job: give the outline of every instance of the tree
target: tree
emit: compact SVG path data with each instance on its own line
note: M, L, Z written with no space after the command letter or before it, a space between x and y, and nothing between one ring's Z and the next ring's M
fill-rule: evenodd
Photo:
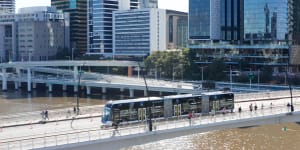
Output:
M186 48L185 50L179 51L159 51L155 52L145 59L145 65L148 70L152 72L156 72L160 77L169 78L184 78L186 72L190 65L190 63L187 56L189 52Z
M208 65L208 66L206 74L208 80L221 81L226 79L227 77L225 72L224 71L226 70L226 66L224 62L220 60L217 60L215 61Z

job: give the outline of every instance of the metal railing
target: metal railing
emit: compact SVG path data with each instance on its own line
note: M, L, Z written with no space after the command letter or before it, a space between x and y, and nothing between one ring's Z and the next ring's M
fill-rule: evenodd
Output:
M56 146L65 144L69 144L96 140L113 138L115 137L124 136L149 132L147 126L146 122L141 122L137 124L125 125L120 125L118 129L114 129L110 128L104 129L97 127L90 129L76 131L72 131L55 134L38 135L34 137L26 137L18 139L9 139L6 141L0 141L0 149L14 150L17 149L26 149L43 148L51 146ZM209 124L226 121L229 121L242 119L259 117L263 116L267 116L275 114L286 113L290 111L288 107L281 105L276 105L271 107L267 107L267 106L263 109L260 108L257 110L250 111L245 109L240 113L237 112L224 114L210 115L195 114L191 121L190 121L184 116L175 117L164 120L153 120L153 131L157 131L178 128L193 126Z

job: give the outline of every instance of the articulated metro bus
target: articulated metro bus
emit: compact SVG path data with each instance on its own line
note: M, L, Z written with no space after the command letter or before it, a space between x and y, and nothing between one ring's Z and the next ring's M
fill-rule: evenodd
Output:
M223 111L232 111L234 108L234 94L231 92L227 92L220 91L214 92L203 93L200 95L185 94L181 95L176 95L160 97L149 97L133 99L122 100L110 101L105 105L104 110L102 117L102 124L108 126L113 124L111 123L119 123L138 122L143 121L148 119L151 107L151 114L152 119L159 118L169 118L176 117L184 115L188 115L190 112L197 113L207 114L212 111L217 113Z

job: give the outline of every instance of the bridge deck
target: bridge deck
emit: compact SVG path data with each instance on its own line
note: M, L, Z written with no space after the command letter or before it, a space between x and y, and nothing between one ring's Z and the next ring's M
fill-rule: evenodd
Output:
M118 131L109 128L105 129L100 129L100 117L95 118L88 118L77 120L68 120L56 122L49 122L45 124L30 124L25 126L21 126L9 128L1 128L0 137L0 149L22 149L41 148L67 144L71 144L69 149L74 149L78 145L73 143L84 144L86 147L88 143L81 143L81 142L98 140L98 144L107 145L107 142L115 141L116 138L121 142L133 136L138 137L142 135L148 134L146 122L129 126L120 127ZM274 103L273 108L267 107L251 112L247 111L247 104L242 108L244 109L242 113L231 113L224 115L208 116L196 115L192 120L191 125L186 117L175 118L171 120L157 121L154 120L154 130L158 137L162 136L168 131L172 130L172 132L179 131L184 132L184 129L188 131L193 128L204 127L210 127L210 130L218 130L221 129L219 125L223 123L235 123L233 127L245 126L244 122L259 120L263 117L271 117L275 115L289 112L288 108L284 105ZM295 110L299 112L300 104L295 105ZM201 132L207 132L208 130L202 129ZM62 147L53 147L56 148L69 148L64 146ZM18 133L13 135L10 133ZM134 144L130 142L126 144ZM146 141L139 141L142 143ZM117 143L112 145L118 145Z

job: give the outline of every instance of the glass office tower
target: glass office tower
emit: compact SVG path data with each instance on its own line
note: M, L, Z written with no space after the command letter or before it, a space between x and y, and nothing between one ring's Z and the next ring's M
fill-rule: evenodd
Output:
M87 0L51 0L51 5L57 8L57 10L62 10L60 11L66 12L70 14L70 45L71 49L69 50L70 54L70 55L79 56L86 52L87 46Z
M288 28L288 0L244 0L244 36L245 40L287 40Z
M122 10L137 9L141 6L139 6L139 1L137 0L89 0L89 22L88 20L89 26L88 24L89 29L88 38L89 42L88 46L88 50L87 54L90 55L102 55L104 56L111 57L113 54L113 11Z
M220 33L221 27L220 29L220 24L221 10L220 12L221 4L221 0L190 0L189 5L189 38L192 40L198 40L196 39L205 40L219 40L220 38Z
M210 37L210 0L190 0L189 3L189 38L194 40L201 39L209 39Z
M243 27L243 1L239 0L222 0L221 3L221 39L225 41L241 41L243 38L243 33L242 35L243 30L242 25Z
M195 54L195 61L202 66L205 66L217 60L223 61L234 69L238 69L247 71L252 70L256 70L262 67L272 67L274 72L280 72L286 70L285 68L289 61L290 49L288 42L292 33L294 36L292 40L294 43L298 40L295 40L297 27L292 24L297 23L297 15L294 14L299 12L299 1L297 4L297 0L221 0L220 2L212 0L190 0L189 17L189 34L190 42L189 47ZM213 32L220 32L220 39L212 38ZM220 14L220 26L218 26L218 11ZM243 62L243 67L240 66L241 62ZM291 10L293 10L291 15L290 16ZM289 26L294 26L293 29ZM206 42L208 38L209 42Z

